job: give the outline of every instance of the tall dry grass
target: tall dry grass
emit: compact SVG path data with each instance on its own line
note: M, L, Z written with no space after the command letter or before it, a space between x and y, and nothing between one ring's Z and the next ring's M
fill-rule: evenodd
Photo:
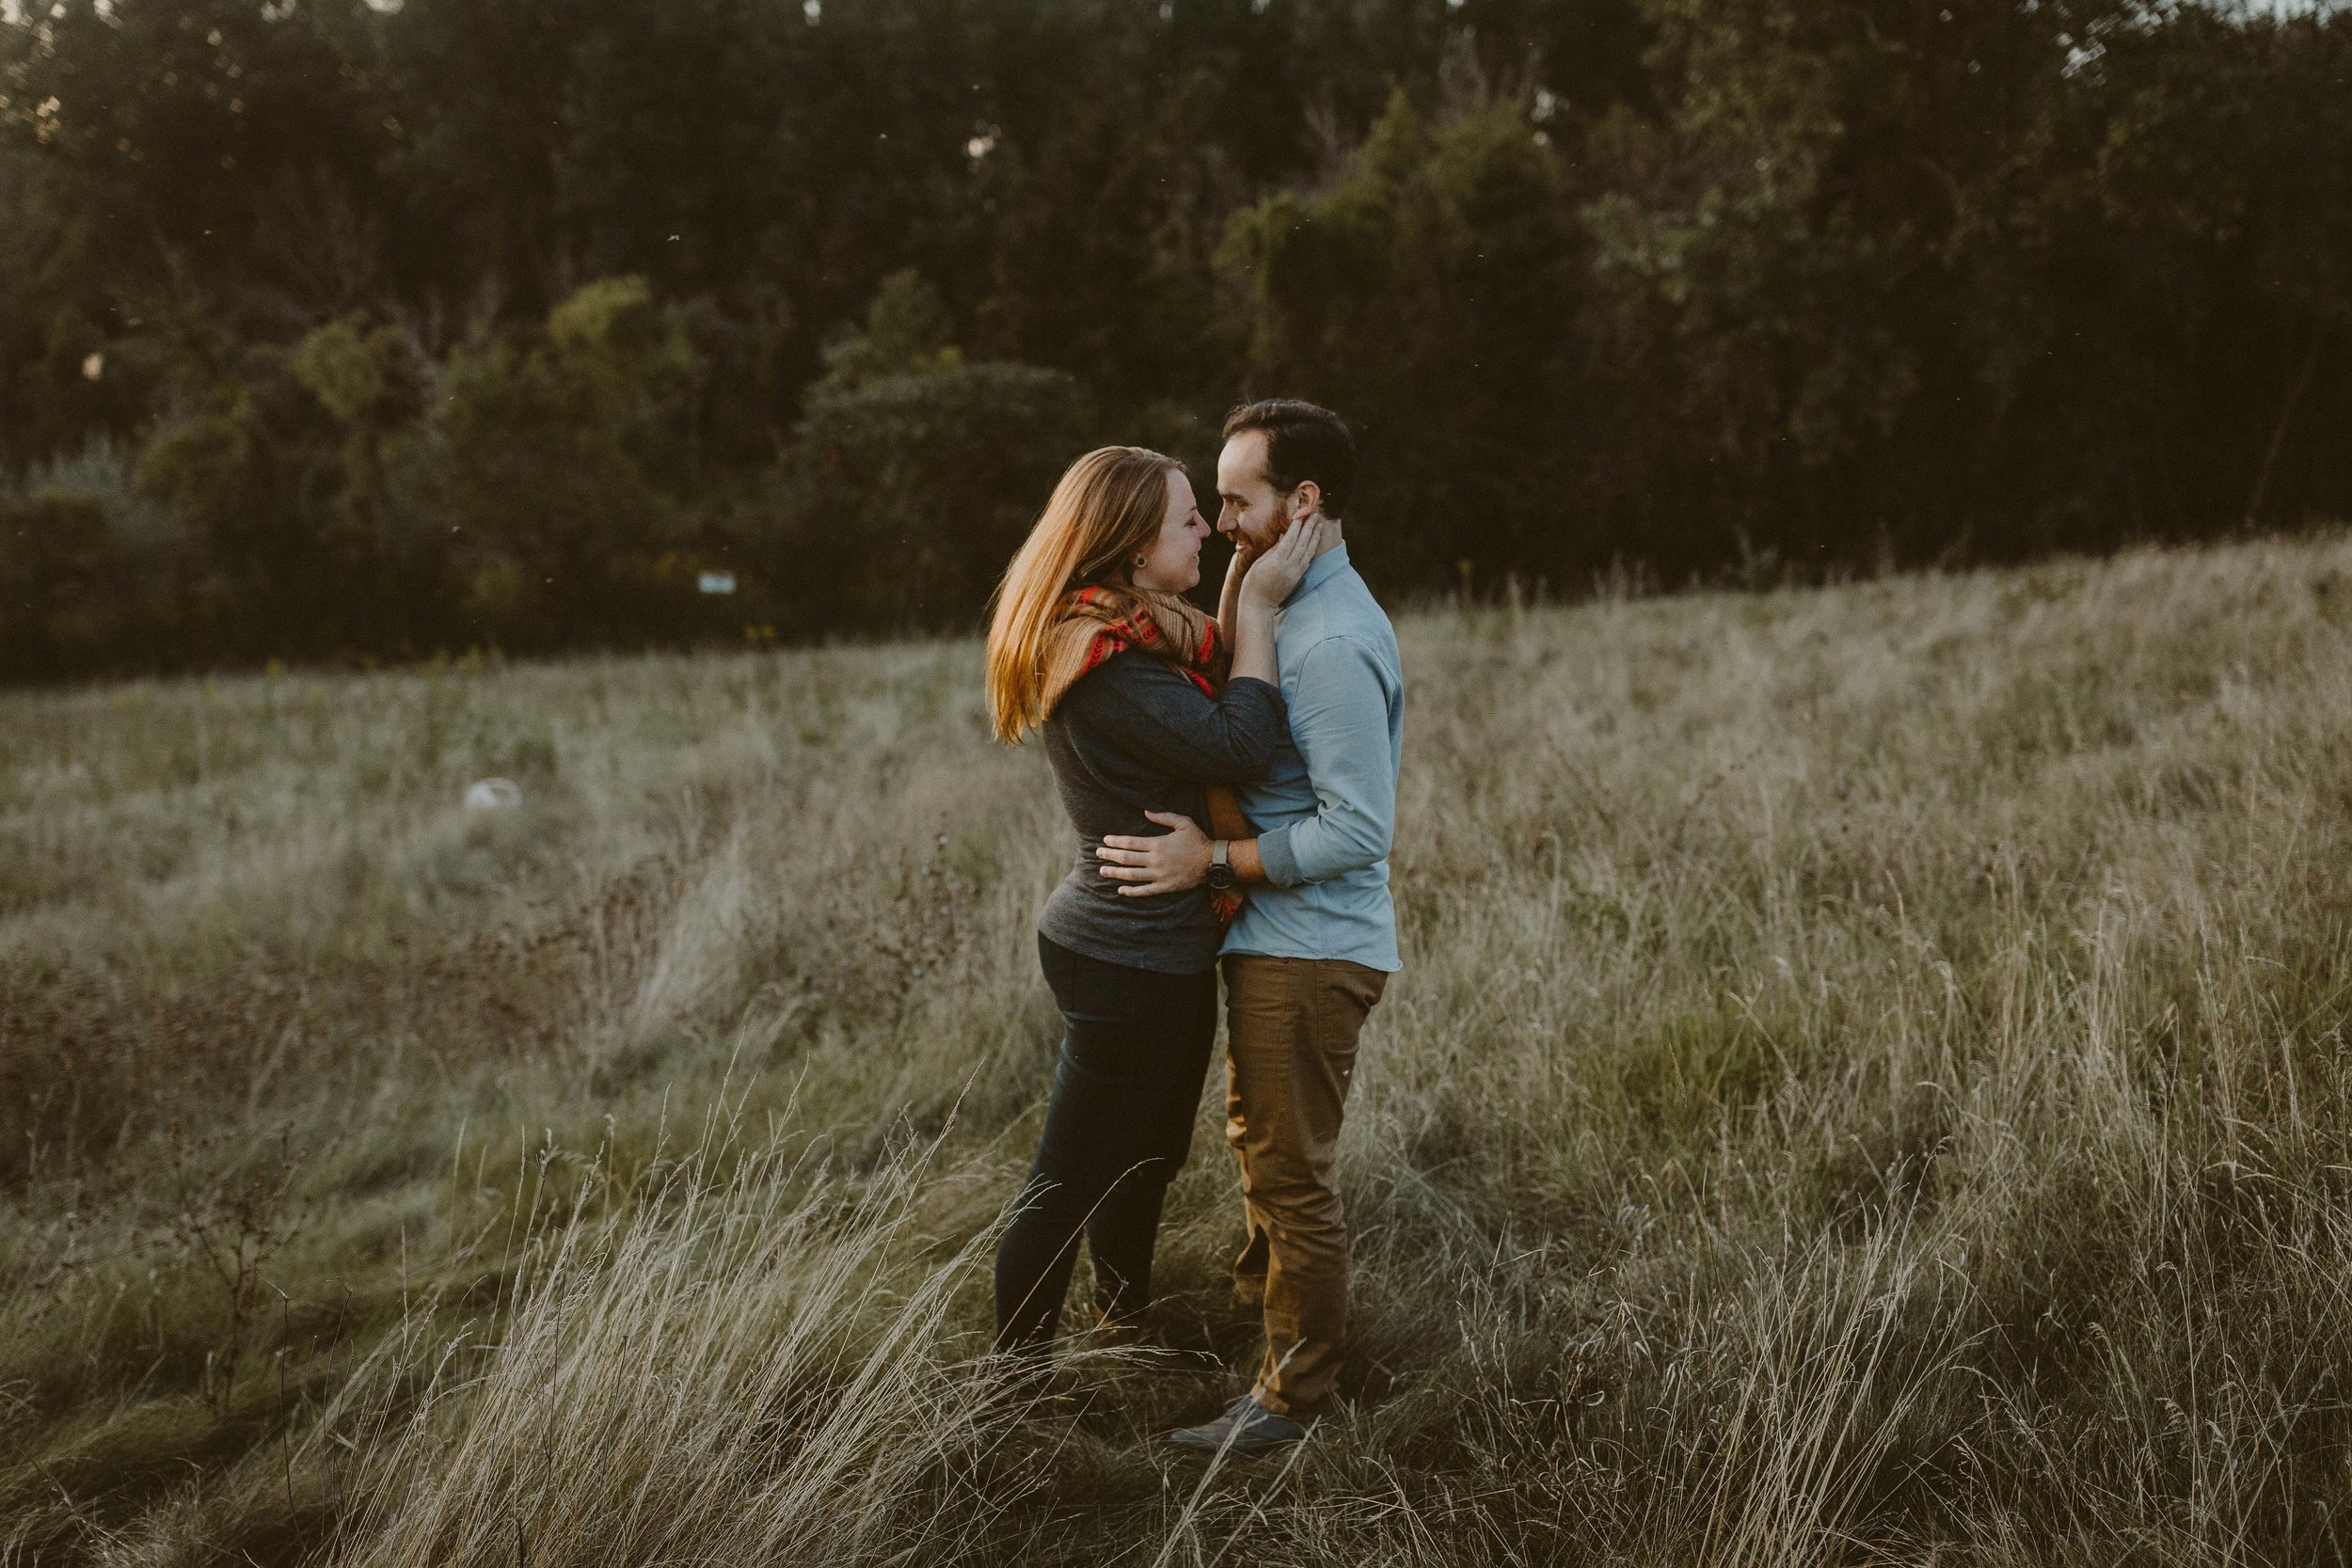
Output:
M0 1558L17 1561L654 1561L2311 1563L2342 1560L2352 1482L2345 1014L2352 1006L2352 542L2334 537L1815 590L1422 612L1400 624L1412 688L1397 873L1407 967L1371 1026L1341 1159L1359 1245L1355 1353L1343 1413L1287 1461L1201 1469L1153 1440L1230 1398L1254 1332L1219 1286L1237 1219L1211 1118L1169 1205L1155 1355L1083 1355L1028 1409L986 1376L984 1250L1033 1139L1053 1042L1028 922L1067 851L1040 759L987 742L966 645L151 685L0 700L0 1151L11 1204L0 1227ZM488 772L524 784L520 812L469 818L457 793Z
M818 1560L850 1564L947 1556L986 1499L972 1475L1011 1414L984 1371L943 1357L946 1319L982 1235L911 1267L904 1254L925 1161L904 1156L850 1193L778 1165L771 1149L729 1161L710 1147L601 1217L595 1185L579 1196L564 1223L534 1242L488 1345L408 1343L359 1383L349 1411L323 1433L366 1449L354 1542L337 1560L375 1568L441 1568L453 1564ZM411 1373L420 1349L435 1356L421 1388Z

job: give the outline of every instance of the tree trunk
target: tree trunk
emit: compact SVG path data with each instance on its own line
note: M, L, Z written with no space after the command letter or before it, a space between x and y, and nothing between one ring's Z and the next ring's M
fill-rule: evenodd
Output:
M2259 522L2267 496L2276 462L2280 455L2294 415L2314 373L2322 332L2314 327L2301 367L2284 401L2271 438L2258 470L2246 515L2249 523Z

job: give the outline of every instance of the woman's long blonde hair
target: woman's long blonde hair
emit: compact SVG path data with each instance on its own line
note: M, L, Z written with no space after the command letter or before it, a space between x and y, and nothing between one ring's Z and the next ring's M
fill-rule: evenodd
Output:
M1013 744L1044 721L1042 646L1057 608L1068 594L1086 585L1123 578L1128 556L1149 545L1163 525L1168 501L1168 475L1182 466L1164 454L1136 447L1105 447L1085 453L1068 467L996 590L986 648L986 695L993 731L1000 740Z

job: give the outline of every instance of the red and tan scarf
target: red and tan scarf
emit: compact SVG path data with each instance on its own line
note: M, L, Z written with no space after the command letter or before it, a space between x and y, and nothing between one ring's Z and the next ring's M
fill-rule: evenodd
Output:
M1047 630L1042 655L1042 710L1050 713L1073 683L1118 653L1133 650L1168 660L1212 699L1219 694L1230 673L1232 654L1215 620L1181 596L1102 583L1079 589L1064 598ZM1209 836L1231 840L1250 837L1254 832L1229 784L1207 785ZM1244 895L1237 889L1211 895L1220 923L1229 923L1243 906Z

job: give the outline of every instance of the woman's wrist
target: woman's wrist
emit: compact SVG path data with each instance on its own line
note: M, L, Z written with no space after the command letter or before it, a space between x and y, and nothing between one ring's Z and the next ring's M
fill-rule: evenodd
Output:
M1232 675L1273 682L1275 668L1274 653L1275 617L1272 608L1252 603L1245 596L1244 603L1237 607L1234 625L1232 628L1233 647Z
M1231 841L1228 863L1233 869L1235 882L1243 884L1261 884L1266 881L1258 838L1254 837Z

